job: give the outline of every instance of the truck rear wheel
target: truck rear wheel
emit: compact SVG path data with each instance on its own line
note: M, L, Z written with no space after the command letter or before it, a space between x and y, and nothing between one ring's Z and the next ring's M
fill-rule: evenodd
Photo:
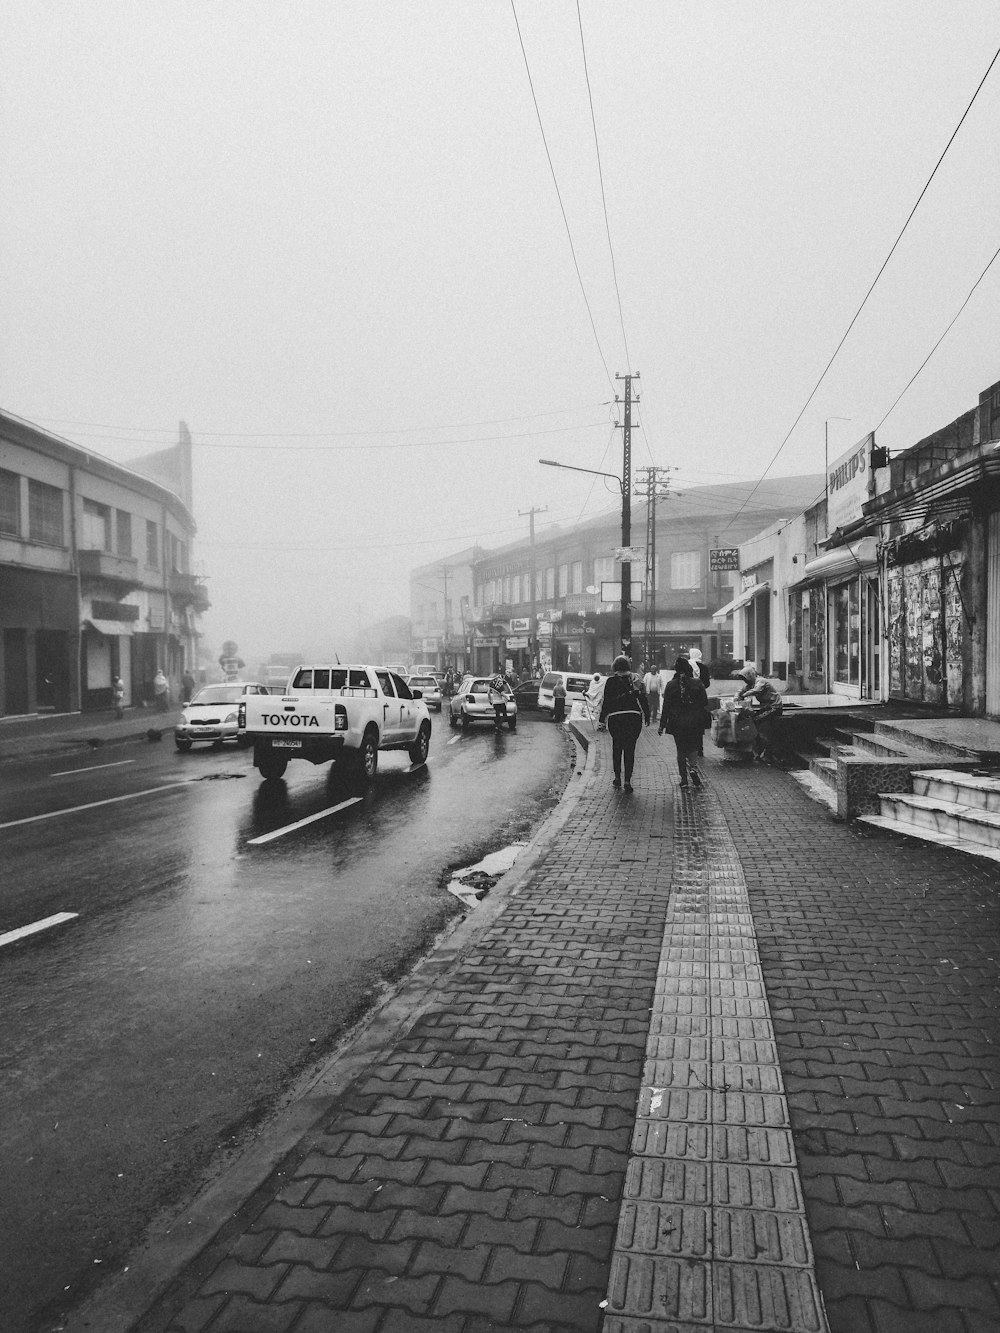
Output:
M365 732L361 745L356 755L355 764L356 776L363 782L373 781L377 772L379 752L377 735L370 730Z
M271 749L262 747L255 750L254 761L262 777L266 781L280 779L285 773L288 763L288 756L275 754Z
M416 765L426 762L429 749L431 730L429 723L423 722L420 727L416 741L407 750L412 763Z

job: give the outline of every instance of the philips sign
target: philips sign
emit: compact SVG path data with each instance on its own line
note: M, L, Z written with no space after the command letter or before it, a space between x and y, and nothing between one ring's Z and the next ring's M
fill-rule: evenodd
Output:
M862 517L862 506L873 494L873 476L870 464L870 455L874 442L874 433L869 433L862 441L830 463L827 470L827 519L828 531L832 532Z

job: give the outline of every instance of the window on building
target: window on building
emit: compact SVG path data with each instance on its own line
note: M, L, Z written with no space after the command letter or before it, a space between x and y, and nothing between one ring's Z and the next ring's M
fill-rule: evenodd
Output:
M116 530L117 554L122 557L130 558L132 554L132 516L128 511L116 510Z
M166 535L166 551L169 571L176 573L187 573L187 544L173 533L168 531Z
M571 567L571 582L570 591L574 594L580 594L583 590L583 561L575 561Z
M555 567L548 567L545 572L545 597L550 600L555 597Z
M539 601L543 600L545 596L545 575L543 569L536 569L535 576L535 598Z
M29 478L29 538L33 541L56 545L64 545L64 520L63 491L59 488Z
M157 523L151 520L146 521L146 564L148 568L158 569L160 565L159 554L159 533Z
M607 556L594 558L594 572L593 583L599 587L601 583L614 581L616 577L615 562L613 557Z
M83 499L82 529L80 536L80 548L86 550L111 552L111 515L109 507L88 499Z
M558 567L558 596L561 598L567 595L569 584L569 564L563 564Z
M670 587L675 590L691 590L700 589L702 584L701 563L701 551L688 551L686 552L673 552L670 556Z
M0 533L17 537L20 535L20 477L16 474L0 469Z

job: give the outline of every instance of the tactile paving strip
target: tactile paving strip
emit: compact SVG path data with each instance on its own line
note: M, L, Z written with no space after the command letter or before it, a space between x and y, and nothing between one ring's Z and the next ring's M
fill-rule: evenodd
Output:
M745 882L733 839L710 789L676 796L674 873L643 1077L611 1271L603 1333L829 1333L816 1277L783 1085Z

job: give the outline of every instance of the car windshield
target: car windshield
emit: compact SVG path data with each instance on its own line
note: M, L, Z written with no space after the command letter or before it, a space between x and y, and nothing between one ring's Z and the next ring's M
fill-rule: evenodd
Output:
M407 682L410 686L419 688L428 687L434 688L437 683L432 677L410 676Z
M192 704L201 705L213 705L240 702L244 696L245 688L244 684L219 684L205 687L198 691L191 701Z

